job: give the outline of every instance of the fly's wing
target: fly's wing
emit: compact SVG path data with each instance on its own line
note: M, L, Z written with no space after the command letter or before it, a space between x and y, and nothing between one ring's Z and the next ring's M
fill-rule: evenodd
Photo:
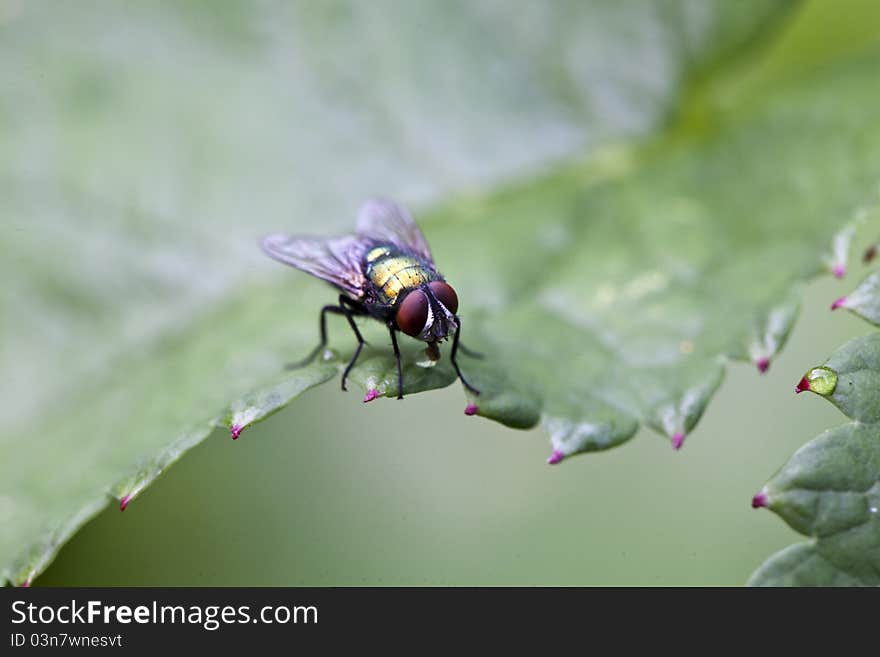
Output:
M331 238L321 238L305 237L286 234L270 234L261 241L261 246L265 253L277 260L313 275L337 287L350 297L357 300L363 298L366 281L361 266L365 247L361 239L353 235Z
M403 207L388 199L377 198L366 201L359 211L356 228L358 234L378 242L389 242L405 250L413 252L428 262L433 264L433 258L428 245L421 231L409 213Z

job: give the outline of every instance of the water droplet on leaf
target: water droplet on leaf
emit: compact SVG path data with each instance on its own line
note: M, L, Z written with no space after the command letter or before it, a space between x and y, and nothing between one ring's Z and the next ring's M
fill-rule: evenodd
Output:
M807 389L823 396L828 396L832 394L836 388L838 377L836 373L829 368L823 366L810 369L804 376L796 389L797 393Z

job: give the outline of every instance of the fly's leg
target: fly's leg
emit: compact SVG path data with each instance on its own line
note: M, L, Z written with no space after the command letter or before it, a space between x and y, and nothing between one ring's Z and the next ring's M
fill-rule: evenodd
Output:
M479 395L481 393L467 381L462 374L457 362L456 358L459 347L459 339L461 327L461 320L456 316L457 329L454 335L450 359L453 366L459 378L464 386L475 395Z
M467 348L462 342L458 347L461 353L471 358L478 359L484 359L484 354Z
M315 358L327 344L326 319L326 314L331 313L345 316L358 341L358 345L352 358L348 364L343 374L341 384L342 390L346 390L346 379L357 359L365 342L352 317L365 313L358 306L354 305L344 296L340 295L338 306L330 305L324 306L321 311L319 324L321 341L304 359L286 365L285 369L296 369L307 365L312 362Z
M397 342L395 330L392 325L389 324L389 330L396 361L398 377L398 399L403 399L403 381L400 350Z
M286 364L284 368L290 370L300 368L310 364L326 345L327 341L326 326L326 313L344 314L344 310L340 306L328 305L323 307L320 313L319 328L320 326L320 343L303 359L295 362Z
M342 295L339 296L339 308L341 312L346 318L358 341L357 347L342 376L341 387L343 391L347 390L346 385L346 380L349 373L355 364L365 342L354 320L354 314L363 314L362 310L356 306L352 307L350 301Z

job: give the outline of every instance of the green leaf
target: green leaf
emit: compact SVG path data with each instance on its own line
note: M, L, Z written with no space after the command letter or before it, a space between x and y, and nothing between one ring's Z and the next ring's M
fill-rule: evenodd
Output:
M880 422L880 334L875 333L849 341L834 353L823 367L836 375L836 383L831 394L823 395L849 417L860 422L869 423Z
M810 542L792 546L771 557L751 576L750 585L784 585L839 586L880 585L880 332L849 340L822 365L808 370L796 388L797 392L809 390L827 399L855 422L830 430L801 449L754 498L753 507L769 507L797 531L813 538ZM851 294L834 301L832 311L843 306L877 326L880 315L880 277L876 273L869 275Z
M789 547L770 558L750 579L750 585L778 586L783 585L834 586L880 585L880 425L852 423L828 431L801 448L756 496L754 506L767 506L796 530L812 539L808 542Z
M751 585L804 585L821 586L880 585L880 332L848 341L821 366L807 372L797 390L812 390L828 400L855 422L829 430L800 449L753 499L753 508L766 507L775 512L795 530L811 538L810 542L790 547L773 556L755 572L750 580Z
M876 326L880 326L880 273L876 272L866 277L864 281L849 295L837 299L832 305L832 309L845 308Z
M328 233L350 229L358 202L380 191L434 209L420 216L438 263L461 295L465 343L486 355L461 365L480 390L478 413L521 428L542 420L551 431L555 458L625 442L642 420L679 443L696 423L722 376L726 354L763 364L783 345L796 314L800 281L840 265L845 223L869 202L880 170L874 57L791 81L689 123L683 120L667 137L638 145L629 140L652 132L672 113L688 80L705 80L762 27L774 25L786 3L717 3L539 5L513 14L504 6L428 3L271 6L229 2L223 10L186 4L80 7L26 2L4 19L0 63L0 212L4 218L2 307L3 382L0 573L14 583L30 582L77 528L114 496L124 506L220 422L239 432L341 370L354 345L344 326L332 326L329 357L294 372L281 369L315 344L318 308L332 299L331 291L260 256L255 238L271 230ZM393 395L395 371L382 327L364 326L371 347L350 383ZM404 345L407 393L448 385L453 379L447 359L427 370L417 345Z
M809 369L796 388L797 392L809 390L827 399L855 422L828 431L799 450L753 499L752 507L768 507L798 532L813 537L810 542L792 546L771 557L751 576L750 584L758 586L880 586L880 332L848 341L822 365ZM849 295L834 302L830 309L845 307L875 324L880 292L877 274L871 274Z

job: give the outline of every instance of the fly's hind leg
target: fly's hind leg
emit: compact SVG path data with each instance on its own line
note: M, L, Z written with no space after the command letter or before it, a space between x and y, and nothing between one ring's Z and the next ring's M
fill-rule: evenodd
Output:
M326 313L340 314L344 314L344 310L340 306L330 305L326 305L321 309L319 318L320 338L320 343L303 359L285 365L285 369L291 370L303 367L311 363L315 358L326 346L327 341L326 324Z
M295 369L310 364L327 344L326 319L326 314L331 313L345 316L358 341L356 349L343 374L341 384L342 390L346 390L346 380L360 353L365 342L354 320L354 316L364 314L363 310L344 296L340 294L338 306L332 305L324 306L321 311L319 324L321 341L303 360L285 365L286 369Z

